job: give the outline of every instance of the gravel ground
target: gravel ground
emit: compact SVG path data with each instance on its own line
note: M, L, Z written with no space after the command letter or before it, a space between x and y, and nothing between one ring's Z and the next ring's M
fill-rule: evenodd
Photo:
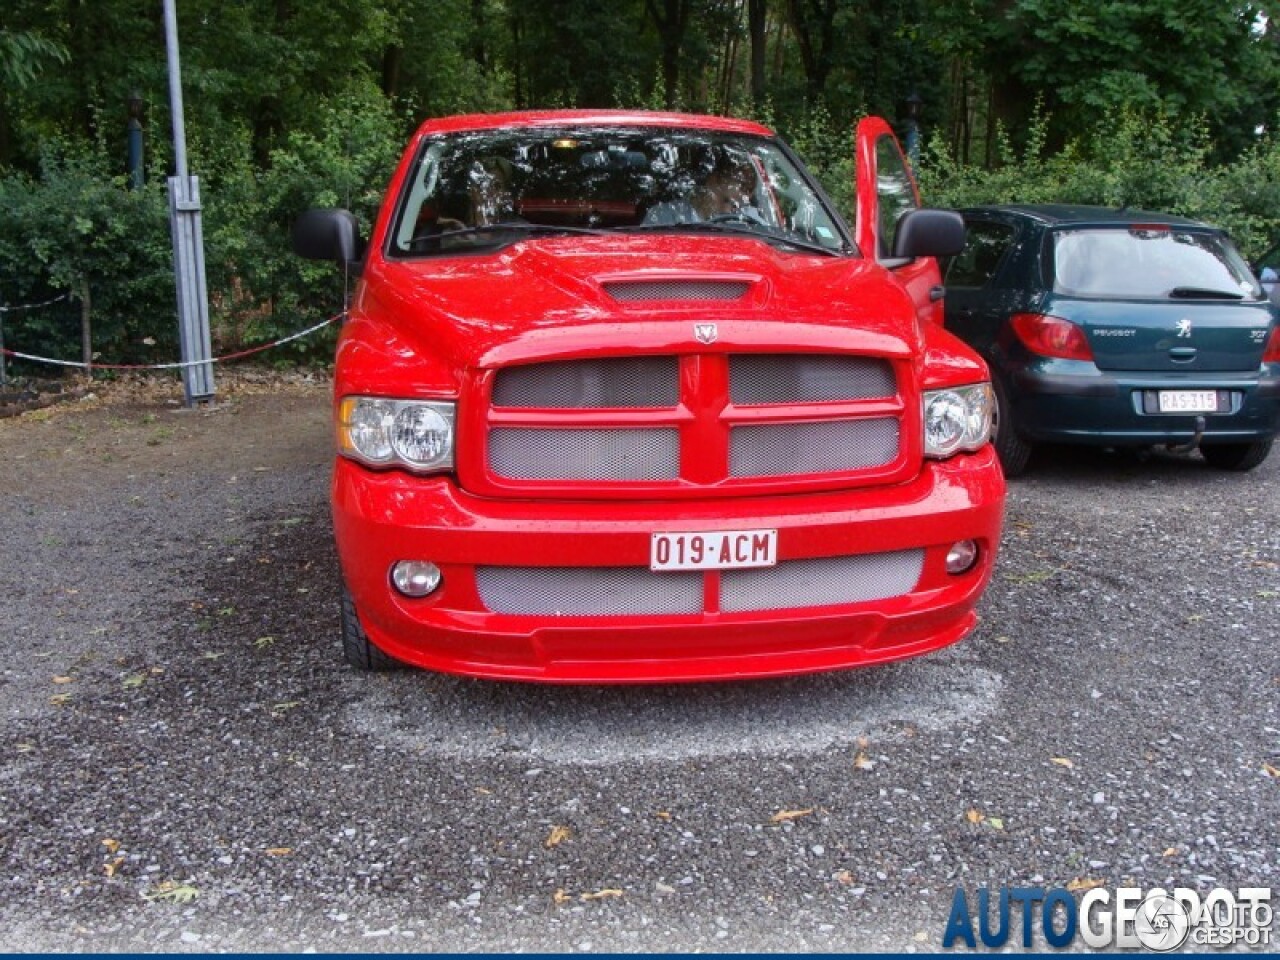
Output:
M1280 766L1280 526L1280 454L1249 476L1216 473L1195 457L1131 457L1067 451L1043 457L1028 477L1011 484L1003 555L976 634L951 650L900 665L791 681L661 688L549 689L407 673L362 677L338 657L336 567L326 503L329 456L327 384L299 378L266 389L239 383L213 411L178 412L159 395L99 398L0 421L0 643L0 923L8 950L938 950L955 886L995 885L1280 886L1280 782L1263 765Z

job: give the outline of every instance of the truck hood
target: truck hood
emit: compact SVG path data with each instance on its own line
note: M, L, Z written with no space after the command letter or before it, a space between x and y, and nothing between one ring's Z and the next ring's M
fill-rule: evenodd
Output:
M544 238L515 244L495 253L392 261L372 256L357 295L350 324L377 324L377 336L345 336L339 347L346 368L358 366L365 389L375 386L379 367L403 386L410 367L432 357L438 369L416 371L412 378L428 391L460 386L466 371L528 361L644 353L768 349L856 352L901 358L920 353L921 337L911 299L884 268L865 259L790 252L752 239L735 237L620 235L605 237Z

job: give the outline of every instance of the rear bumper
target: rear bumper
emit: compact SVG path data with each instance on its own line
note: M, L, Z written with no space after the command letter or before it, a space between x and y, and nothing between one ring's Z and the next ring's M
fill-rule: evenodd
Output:
M974 607L989 580L998 548L1005 484L990 446L976 454L926 464L914 481L896 486L821 494L679 502L585 502L484 500L466 495L447 478L415 478L399 472L372 472L342 458L336 464L331 492L340 564L367 634L377 646L398 659L431 670L491 678L580 683L640 683L780 676L872 664L917 655L958 641L976 625ZM511 568L635 568L641 578L671 576L648 572L650 541L654 531L777 529L779 566L807 559L919 550L922 557L918 579L900 595L860 602L734 613L718 609L719 574L705 575L705 605L697 612L637 615L625 609L594 616L492 612L482 599L474 571L478 565ZM443 572L442 586L427 599L406 599L390 587L388 569L400 559L432 560ZM955 540L977 540L981 552L974 568L958 576L945 573L945 555Z
M1230 396L1229 411L1205 414L1204 444L1252 442L1272 438L1280 429L1280 372L1271 364L1247 373L1185 373L1103 372L1092 364L1076 361L1042 361L1034 365L1005 371L1006 381L1012 384L1015 427L1023 438L1037 442L1143 446L1187 442L1195 435L1197 414L1162 414L1145 411L1144 394L1151 390L1225 390Z

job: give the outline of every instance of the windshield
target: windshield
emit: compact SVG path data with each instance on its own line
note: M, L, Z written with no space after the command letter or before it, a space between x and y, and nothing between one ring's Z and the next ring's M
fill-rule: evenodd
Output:
M586 230L614 232L720 231L757 236L766 241L837 253L849 250L844 231L803 172L777 142L762 138L695 130L651 128L570 128L481 131L429 140L406 184L389 246L391 255L415 256L487 249L535 234Z
M1263 295L1244 260L1223 234L1156 224L1129 227L1062 230L1053 234L1055 291L1073 295L1151 299L1182 298L1255 299Z

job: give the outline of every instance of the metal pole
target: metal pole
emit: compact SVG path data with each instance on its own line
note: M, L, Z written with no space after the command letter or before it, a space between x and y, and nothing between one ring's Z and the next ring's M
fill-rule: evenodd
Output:
M188 174L176 20L175 0L163 0L174 142L175 176L168 179L171 233L173 243L181 360L188 365L183 367L184 389L187 406L212 399L214 392L200 200L198 178Z

